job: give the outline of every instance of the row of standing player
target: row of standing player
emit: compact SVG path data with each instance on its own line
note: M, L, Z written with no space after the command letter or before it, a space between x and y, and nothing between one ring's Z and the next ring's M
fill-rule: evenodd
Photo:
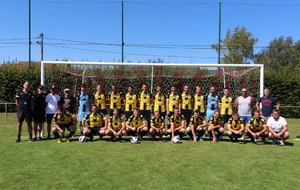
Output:
M30 114L24 114L31 111L28 110L31 106L30 102L33 101L33 114L35 139L40 139L40 132L42 124L46 120L43 114L45 109L44 102L46 103L46 111L48 138L50 138L50 129L53 115L56 113L58 105L60 104L67 110L72 113L75 113L76 105L76 101L78 104L78 119L81 127L82 120L86 114L90 112L90 103L92 102L99 107L99 111L106 114L106 105L109 104L110 112L111 116L114 108L121 109L123 104L125 105L125 116L127 120L133 113L133 108L137 107L139 102L139 107L141 111L141 115L143 115L149 123L151 111L150 111L152 103L154 102L154 111L159 111L163 117L167 113L168 117L173 115L175 106L179 108L179 114L185 115L188 124L193 110L199 110L201 117L203 117L206 110L206 120L208 120L213 114L215 110L220 109L226 123L231 114L232 114L233 104L238 108L240 117L247 121L251 118L251 109L253 106L253 101L252 97L248 96L246 91L242 88L242 95L235 100L230 96L228 88L225 88L223 97L216 93L216 88L212 86L209 93L206 96L202 95L201 88L200 86L196 86L196 90L194 96L189 93L189 86L185 85L182 94L178 94L176 86L171 86L171 93L166 97L162 92L162 88L159 86L156 88L157 92L155 96L151 95L146 84L142 84L142 91L139 95L133 94L133 87L128 87L128 92L125 96L120 92L117 91L117 86L112 84L112 90L108 95L104 95L101 84L97 86L97 92L91 95L87 92L85 84L81 84L81 91L77 98L72 97L69 89L64 89L64 96L61 97L56 94L56 87L50 87L50 92L47 96L43 91L44 87L39 85L38 92L39 93L33 94L28 91L29 86L29 82L25 82L23 86L23 91L17 92L16 101L18 108L18 142L21 131L22 123L25 117L29 127L30 141L33 141L30 130L31 126L31 118ZM268 101L260 100L258 102L262 102L263 108L265 107L264 102L270 103L269 102L270 97L272 101L271 105L276 103L278 108L279 105L273 97L265 96ZM27 95L27 100L21 100L21 105L19 102L20 98L23 94ZM77 122L75 119L75 125Z

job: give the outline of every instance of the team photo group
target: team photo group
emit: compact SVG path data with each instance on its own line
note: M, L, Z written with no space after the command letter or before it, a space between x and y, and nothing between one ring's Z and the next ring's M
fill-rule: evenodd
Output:
M27 80L23 85L23 89L16 93L17 116L18 120L16 144L21 142L21 134L23 122L28 123L29 142L33 142L52 138L51 134L59 142L71 142L78 128L81 134L79 138L80 142L93 141L96 136L100 141L105 136L110 136L104 140L123 142L123 136L132 136L131 143L137 143L143 140L146 135L153 141L159 140L177 142L184 139L196 142L205 140L215 142L221 141L224 135L228 136L231 142L236 142L240 141L252 143L259 141L265 145L267 137L271 144L285 145L285 140L289 138L288 123L279 113L280 105L274 97L270 96L270 90L264 88L264 95L257 100L249 96L246 88L241 88L241 95L237 97L232 97L229 88L222 89L222 95L218 94L216 86L211 86L208 92L202 92L201 86L194 86L184 85L182 89L178 89L175 85L171 87L169 95L165 95L161 86L156 86L152 96L146 83L141 86L140 90L128 85L127 92L120 92L117 85L112 85L109 93L103 91L103 85L96 85L96 93L89 93L85 84L80 85L80 93L74 97L69 88L64 89L62 96L58 95L58 90L54 85L49 89L49 93L45 93L45 87L41 85L37 87L37 93L33 93L29 90L30 84ZM43 126L45 122L47 134L43 136ZM141 93L133 93L137 90Z

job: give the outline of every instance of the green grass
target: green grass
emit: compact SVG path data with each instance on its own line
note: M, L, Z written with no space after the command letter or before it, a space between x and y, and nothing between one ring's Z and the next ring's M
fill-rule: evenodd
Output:
M77 142L77 138L72 142L58 144L56 140L47 140L34 143L27 142L27 125L23 126L22 142L15 144L16 136L16 119L10 116L8 121L0 120L0 161L0 189L7 189L252 189L300 189L299 175L300 170L299 163L300 141L288 139L286 147L267 145L244 143L232 143L225 141L214 143L207 141L196 143L184 140L180 145L169 142L154 142L147 140L143 141L139 144L132 144L128 141L122 142L97 141L84 143ZM300 119L287 119L292 138L300 134L300 130L298 126Z

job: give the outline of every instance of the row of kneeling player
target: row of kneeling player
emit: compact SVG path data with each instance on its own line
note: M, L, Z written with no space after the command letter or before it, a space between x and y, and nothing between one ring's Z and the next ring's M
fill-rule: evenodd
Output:
M204 133L207 131L213 142L221 141L224 131L224 122L218 110L214 112L214 114L208 122L202 119L198 110L194 111L194 112L189 123L185 128L185 120L184 116L180 115L178 107L174 109L174 114L168 118L168 126L166 130L165 125L165 120L158 111L154 112L153 116L150 121L150 128L148 128L147 122L142 115L140 115L139 109L135 108L133 114L126 120L120 116L118 108L113 110L113 115L108 118L103 114L98 112L98 108L96 105L92 105L92 111L84 117L82 122L83 130L83 134L93 140L94 135L99 134L101 140L104 135L111 136L111 141L118 140L122 141L122 136L128 135L137 136L141 139L148 134L152 137L152 140L156 140L155 136L159 136L159 139L163 140L163 136L167 134L172 142L174 136L178 135L182 138L186 132L189 136L189 140L198 141L202 141ZM281 137L279 145L285 145L285 141L289 136L287 121L282 117L280 115L278 110L273 110L272 118L271 116L267 122L262 118L260 116L260 112L256 111L254 112L254 116L246 125L236 112L233 113L227 124L227 134L232 142L238 141L238 139L243 140L245 134L249 136L251 140L250 142L255 143L257 139L261 139L262 143L265 144L265 140L268 136L272 140L272 144L276 144L277 138ZM70 139L76 130L76 126L73 123L72 119L73 115L71 115L61 107L54 116L54 128L51 130L60 143L61 139L59 133L63 134L65 129L71 131L67 137L67 142L70 142Z

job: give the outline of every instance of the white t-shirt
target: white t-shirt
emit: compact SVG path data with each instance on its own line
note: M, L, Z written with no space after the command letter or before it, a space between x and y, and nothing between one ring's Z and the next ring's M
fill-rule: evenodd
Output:
M284 118L280 116L279 117L276 121L274 118L275 117L270 117L267 122L267 126L271 126L274 132L278 132L277 133L282 131L283 127L283 126L287 125L287 123L285 119L286 118Z
M46 109L46 114L55 114L57 112L58 108L58 103L60 100L60 96L56 94L54 95L48 94L45 99L45 102L47 102Z

